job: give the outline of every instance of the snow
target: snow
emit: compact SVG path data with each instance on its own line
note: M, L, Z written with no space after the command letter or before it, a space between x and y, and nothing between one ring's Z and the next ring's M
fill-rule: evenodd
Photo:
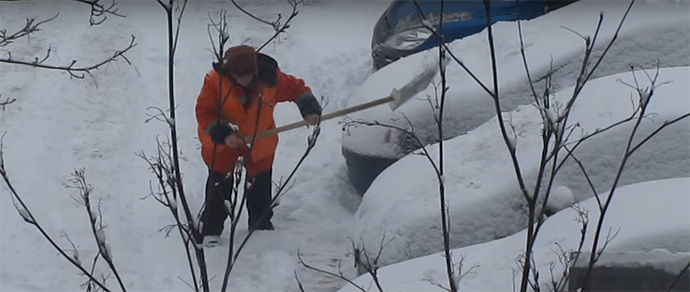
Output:
M5 165L13 184L37 220L62 247L71 248L62 231L76 244L82 262L89 263L98 251L86 212L70 197L74 192L63 187L75 168L84 168L87 181L94 186L92 201L101 200L103 220L114 262L130 291L181 291L190 289L181 279L190 281L186 257L178 232L172 232L168 238L161 229L174 222L168 210L148 195L155 178L144 161L134 153L155 154L156 140L167 141L168 132L165 123L156 121L144 122L157 113L152 107L167 109L167 49L165 13L155 1L118 1L118 11L127 18L110 17L102 26L89 27L89 6L71 1L0 2L0 27L11 32L22 28L27 17L49 18L60 12L59 17L30 38L24 38L0 50L3 59L11 49L13 58L32 60L50 46L55 54L50 64L68 64L74 59L84 65L100 61L128 44L132 33L138 45L127 55L133 66L120 61L93 72L95 77L81 80L70 79L67 73L0 64L0 94L18 99L0 113L0 130L4 136ZM333 291L344 282L301 268L296 257L298 246L306 262L324 268L341 259L347 262L352 216L360 198L346 180L344 159L340 155L341 124L324 122L317 145L298 172L275 212L276 232L257 232L251 237L232 274L229 289L235 291L296 291L295 271L308 291ZM339 1L311 1L302 5L288 32L263 50L278 60L283 71L303 78L317 96L325 96L329 101L325 112L339 110L353 90L372 73L369 44L372 26L389 3L381 1L351 3ZM227 9L231 28L231 45L246 43L259 46L273 34L273 29L243 15L227 1L189 1L182 24L176 62L177 124L185 190L194 213L201 207L207 171L200 157L193 108L205 74L210 69L213 58L207 28L209 17L217 17L221 8ZM39 290L66 291L78 290L85 278L47 243L33 226L26 224L15 209L8 188L2 183L0 187L0 261L0 290L31 291ZM274 182L284 181L306 148L307 129L296 129L282 134L274 167ZM275 20L279 12L286 19L291 10L285 1L240 1L247 9L266 19ZM207 254L213 287L219 287L224 273L228 233L223 235L225 245ZM302 119L294 104L281 104L275 112L278 126ZM239 223L238 241L246 236L246 216ZM348 264L343 270L347 275L355 275ZM113 277L108 283L117 286Z
M577 202L575 198L571 189L566 186L558 186L553 188L552 192L549 196L549 198L547 201L547 209L551 212L564 209L572 205Z
M526 55L531 77L538 92L542 92L544 87L544 77L553 69L551 80L556 91L574 85L581 66L585 40L571 31L587 36L593 37L600 13L605 15L592 56L594 61L600 56L612 38L630 1L580 1L541 17L521 22ZM591 77L595 78L626 71L632 63L651 69L657 61L664 67L690 65L690 18L688 14L690 2L653 1L655 3L635 2L614 44L607 53L605 60ZM464 134L491 119L495 114L494 104L485 91L456 63L452 61L447 65L448 87L444 111L445 137L450 138ZM500 22L493 26L499 76L498 80L503 111L509 111L533 101L520 52L520 42L516 22ZM394 112L386 108L375 108L350 115L355 120L376 121L412 130L425 145L437 142L438 135L428 99L436 96L434 85L441 85L438 80L415 98ZM414 145L406 145L402 132L380 127L357 127L343 135L343 146L350 151L370 156L399 159L418 147ZM453 52L488 88L492 88L491 67L486 31L452 42L449 46ZM379 84L388 87L382 80L413 71L429 56L439 55L437 50L430 50L401 59L377 72L363 84L347 105L352 105L373 99L381 93L374 89Z
M167 124L149 118L168 107L166 15L155 1L118 1L119 12L127 18L110 17L102 26L88 26L89 6L72 1L0 1L0 28L13 31L22 27L26 17L51 18L59 11L59 17L32 36L0 49L2 59L10 49L13 58L32 60L50 47L54 54L50 64L89 64L102 60L128 44L132 33L138 45L127 55L132 67L122 61L110 64L84 79L70 79L68 74L0 63L0 94L18 99L0 113L5 165L11 181L31 212L16 206L6 185L0 183L0 291L77 291L86 279L51 247L25 218L39 223L69 255L88 266L99 252L85 207L72 199L73 190L63 188L75 168L84 168L88 184L93 186L91 202L100 202L105 246L129 291L190 291L188 264L178 232L165 233L164 228L174 222L167 209L148 196L154 176L136 153L156 153L156 140L167 141ZM298 291L295 273L307 291L335 291L347 283L301 267L297 258L298 251L306 263L335 272L341 260L344 276L355 278L350 239L360 216L377 205L363 203L347 180L345 162L341 155L342 125L335 121L322 123L320 138L276 208L275 231L256 231L248 241L230 278L230 291ZM328 98L327 113L389 94L415 74L426 54L413 55L372 75L370 52L371 28L390 1L306 1L288 31L263 50L276 58L284 71L303 78L316 95ZM207 28L208 20L227 8L231 27L231 44L261 45L274 31L241 14L230 3L214 1L190 1L183 19L175 63L176 117L185 191L194 212L201 207L207 170L200 158L193 107L204 77L213 59ZM678 216L687 216L686 199L688 180L668 180L628 187L631 200L615 200L609 222L613 226L639 226L639 232L622 231L617 239L637 239L616 244L627 250L663 249L674 253L687 251L688 225ZM480 191L487 197L510 188L512 174L502 161L505 147L491 138L496 135L495 124L470 131L490 118L479 115L459 125L471 136L465 141L453 140L457 147L447 159L467 168L461 171L449 167L442 180L452 187L475 192L467 198L476 204L469 216L492 217L492 222L478 222L473 230L505 220L505 235L486 229L484 238L501 237L524 226L516 213L502 208L483 214L496 200L483 201ZM619 41L626 46L614 48L599 74L615 73L632 60L645 65L659 58L664 65L687 65L687 21L678 16L688 4L652 2L640 3ZM665 162L687 160L687 129L687 124L660 133L665 142L640 149L638 155L649 162L626 174L622 184L668 177L672 172L686 171L687 164ZM567 88L578 62L567 58L581 52L581 41L553 25L540 25L524 22L531 61L553 53L559 69L557 86ZM368 214L394 212L415 217L439 203L427 190L436 190L419 176L429 168L408 158L402 161L413 166L408 176L387 179L389 196L383 196L392 209L370 210ZM296 129L282 134L274 167L274 182L283 181L303 154L308 129ZM400 285L407 290L433 290L417 273L427 272L439 279L444 274L439 255L419 259L430 263L415 268L403 267L400 273L382 269L386 286ZM471 246L465 270L483 260L482 267L510 267L524 239L518 234L487 245L509 244L497 251ZM449 65L449 74L459 77L451 85L451 95L461 96L452 115L466 115L466 110L478 111L485 98L457 67ZM574 245L572 214L562 213L549 218L541 246L551 245L555 237ZM486 43L481 36L451 44L472 68L485 68ZM228 237L223 233L223 246L206 252L212 287L220 287L227 257ZM290 6L280 1L240 1L249 10L268 20L289 15ZM510 278L510 271L482 272L476 269L460 281L462 289L485 287ZM591 32L595 12L556 15L541 23L563 23L582 32ZM570 201L566 187L577 201L584 199L581 181L570 184L559 180L559 209ZM668 114L667 109L684 110L668 92L683 86L678 82L659 87L654 98L669 98L669 106L652 110ZM275 112L278 126L301 119L293 104L280 104ZM534 129L533 109L526 108L512 114L523 129ZM507 99L527 90L514 84L521 78L501 75L502 89L519 88L502 94ZM513 48L500 55L502 69L520 68ZM513 42L514 26L500 24L495 27L507 44ZM601 6L614 20L620 17L619 4L614 1ZM529 132L518 135L518 150L528 152L531 148ZM247 235L246 218L240 218L236 246ZM611 144L593 143L585 153L600 153ZM666 199L642 200L633 193L635 189ZM594 165L599 173L618 157L611 156ZM603 122L613 119L618 111L596 112ZM413 100L402 108L407 113L418 104L425 101ZM413 185L419 197L430 196L422 201L408 195ZM427 236L426 229L414 229L410 236ZM540 61L534 73L543 73L548 62ZM618 207L643 216L628 218ZM605 21L606 37L616 21ZM387 106L366 112L391 112ZM508 279L495 287L510 287ZM118 286L112 276L107 286ZM558 42L540 42L541 36ZM376 196L367 194L364 200L375 200ZM107 272L105 265L99 265L98 271ZM452 215L453 223L464 218ZM373 227L381 221L372 217ZM663 73L664 81L673 76ZM518 200L504 200L508 205Z
M603 227L602 239L606 239L606 232L610 230L619 231L606 248L605 252L614 254L623 253L644 253L647 255L621 263L629 267L640 265L649 265L679 272L676 261L686 260L690 249L690 220L679 220L679 218L690 218L690 211L687 207L690 203L690 177L651 181L625 186L616 190L612 204L606 215ZM512 291L516 260L524 250L526 232L522 231L508 237L486 243L453 249L453 262L462 262L465 267L474 267L472 271L460 281L459 291ZM542 289L548 289L547 285L552 271L555 276L561 275L563 268L559 263L560 247L564 252L575 251L580 240L581 225L575 220L578 216L574 208L568 208L547 219L542 228L535 244L534 256L540 275ZM378 269L378 276L384 291L446 291L424 280L430 278L441 284L447 283L443 254L436 253ZM579 208L588 211L589 223L584 244L584 249L591 248L596 221L599 215L599 210L595 198L579 203ZM368 275L362 275L354 281L357 285L365 287L373 283ZM342 288L339 292L358 291L351 284ZM608 190L602 190L602 199L607 198ZM611 264L609 259L604 259L603 265Z
M527 227L526 203L515 178L515 172L495 118L465 134L444 142L445 191L450 215L451 247L460 247L489 241L507 236ZM368 189L356 214L356 227L353 235L359 247L377 248L383 236L391 240L381 254L379 260L382 266L437 252L442 249L438 179L427 158L415 153L403 158L382 172ZM576 141L581 137L619 121L633 113L633 106L640 101L634 98L635 90L624 84L634 84L632 72L625 72L590 81L584 89L572 109L568 127L576 124L569 141ZM651 180L686 176L690 175L690 123L681 121L666 128L631 156L619 183L620 186ZM581 143L574 153L586 169L593 187L599 192L611 186L633 125L629 122ZM685 81L690 79L690 67L675 67L660 69L658 84L665 83L657 88L648 108L649 118L644 119L635 140L640 141L664 123L689 112L688 99L690 92ZM511 122L513 130L519 134L517 152L522 174L531 194L536 180L541 150L541 117L538 109L530 104L504 114L504 119ZM554 180L555 196L551 202L547 214L559 211L573 201L582 201L593 196L589 182L575 162L569 158ZM574 89L566 88L556 94L553 104L565 104ZM438 144L426 148L438 164ZM642 88L650 85L643 73L635 72Z

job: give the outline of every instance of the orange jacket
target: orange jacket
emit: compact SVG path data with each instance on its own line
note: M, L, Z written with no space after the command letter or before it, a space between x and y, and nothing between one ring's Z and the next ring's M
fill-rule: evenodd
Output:
M225 173L232 171L238 158L244 155L249 174L253 176L272 167L275 152L278 142L278 134L262 138L257 138L249 156L245 155L242 150L214 143L209 133L210 128L218 119L238 126L240 134L246 137L261 132L275 128L273 113L276 103L288 101L295 102L303 94L310 91L303 80L281 72L277 69L277 84L271 88L264 82L259 81L255 95L245 99L250 104L245 109L240 100L246 96L243 88L213 69L205 75L203 86L197 100L196 109L196 116L198 124L198 135L202 145L202 156L205 163L215 171ZM258 103L261 98L262 104Z

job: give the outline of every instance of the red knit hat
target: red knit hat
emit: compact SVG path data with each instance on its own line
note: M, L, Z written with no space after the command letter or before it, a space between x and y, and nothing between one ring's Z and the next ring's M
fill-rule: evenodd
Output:
M225 54L225 58L228 62L227 67L228 71L233 74L238 75L243 75L256 72L258 70L257 61L257 53L253 47L245 45L240 45L228 49Z

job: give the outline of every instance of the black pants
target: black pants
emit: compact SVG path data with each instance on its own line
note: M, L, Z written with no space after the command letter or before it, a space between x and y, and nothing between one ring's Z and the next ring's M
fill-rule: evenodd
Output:
M203 224L202 235L220 235L224 227L224 222L228 216L224 201L229 200L233 187L233 179L232 175L226 178L224 173L221 173L210 170L207 180L206 187L206 203L200 220ZM248 221L250 230L253 228L262 230L273 229L271 221L273 214L271 206L272 196L272 168L259 174L252 178L247 178L251 181L251 186L245 194L249 220Z

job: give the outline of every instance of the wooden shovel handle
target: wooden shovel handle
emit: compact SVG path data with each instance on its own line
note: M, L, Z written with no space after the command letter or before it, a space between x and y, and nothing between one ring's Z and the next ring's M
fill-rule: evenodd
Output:
M370 102L364 103L330 113L321 116L321 121L325 121L351 113L359 111L373 107L393 101L393 96L388 96ZM256 138L261 138L286 131L301 127L307 125L305 120L303 120L298 122L292 123L256 134ZM247 136L244 140L251 141L252 136Z

